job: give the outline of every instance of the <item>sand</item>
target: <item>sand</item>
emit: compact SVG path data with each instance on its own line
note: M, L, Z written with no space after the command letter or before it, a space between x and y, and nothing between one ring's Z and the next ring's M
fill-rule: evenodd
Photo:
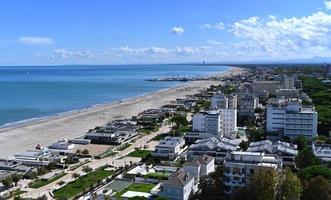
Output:
M3 128L0 129L0 158L4 158L11 157L14 153L18 153L30 149L34 149L37 144L41 144L43 146L47 146L53 142L65 138L71 138L84 135L88 130L97 126L101 126L114 119L129 118L149 108L157 108L178 98L182 98L188 95L193 94L214 84L220 84L220 82L210 81L197 81L187 83L167 89L121 101L96 106L82 110L63 114L33 121L23 124L19 124ZM223 73L217 74L217 76L227 76L227 75L243 73L243 70L238 68L233 67L231 70Z

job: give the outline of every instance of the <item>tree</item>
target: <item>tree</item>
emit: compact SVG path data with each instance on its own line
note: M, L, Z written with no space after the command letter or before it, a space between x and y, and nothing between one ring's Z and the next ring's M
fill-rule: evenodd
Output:
M262 108L258 108L260 107L256 108L255 108L254 112L260 114L263 112Z
M170 122L176 125L175 126L176 129L181 126L187 126L188 124L188 123L187 119L185 115L181 115L178 114L174 115L174 116L170 118Z
M312 165L314 166L309 166L299 171L298 176L303 180L308 180L312 178L320 175L324 177L323 178L330 180L331 180L331 169L320 165Z
M246 196L250 199L259 200L273 200L275 199L276 189L277 176L275 171L271 170L261 169L263 170L258 171L253 177L248 187L246 192L247 192Z
M295 140L296 145L297 144L299 152L300 151L301 151L305 149L306 147L307 149L307 142L306 138L302 135L298 136Z
M239 145L240 149L244 151L246 151L249 146L250 142L249 144L249 141L245 141L243 139Z
M91 172L92 170L93 172L93 169L86 165L87 166L83 166L82 171L86 173L87 174Z
M84 149L81 153L84 155L88 155L89 153L90 152L86 149Z
M80 155L81 154L81 150L79 149L77 149L76 152L76 154Z
M302 186L299 178L288 168L286 168L283 173L281 178L280 181L279 192L278 190L279 198L277 199L292 200L298 200L300 197L302 190Z
M301 152L300 150L299 152L295 159L296 165L301 169L302 169L311 165L315 165L319 163L317 158L315 156L308 148L304 148Z
M216 168L215 172L211 173L207 176L203 177L200 179L198 187L199 187L199 192L198 192L191 198L198 200L203 199L220 200L224 199L223 189L224 191L223 178L224 168L220 166Z
M302 200L324 200L331 199L331 187L329 181L325 179L321 176L311 178L307 183L306 181L304 189L301 199Z
M16 186L18 182L22 179L23 176L20 174L13 174L12 177L12 179L15 184L15 186Z
M72 176L75 180L76 179L80 177L81 176L77 173L73 173Z
M7 177L2 180L2 184L7 188L10 188L8 187L12 186L13 180L11 176L9 176Z

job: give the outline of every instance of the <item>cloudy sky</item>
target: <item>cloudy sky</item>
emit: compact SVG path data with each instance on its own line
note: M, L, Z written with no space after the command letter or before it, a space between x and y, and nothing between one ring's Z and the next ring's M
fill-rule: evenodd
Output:
M296 59L316 57L331 57L331 1L319 0L168 0L164 1L148 0L97 0L93 1L71 0L58 0L54 1L36 0L23 1L19 0L3 0L0 5L0 65L86 64L120 64L143 63L169 63L200 62L204 59L208 62L228 62L260 60L280 61L290 59Z

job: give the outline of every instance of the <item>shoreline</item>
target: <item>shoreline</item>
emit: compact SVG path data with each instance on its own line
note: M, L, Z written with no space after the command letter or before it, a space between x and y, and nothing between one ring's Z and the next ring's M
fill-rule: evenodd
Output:
M120 100L93 105L82 109L65 112L50 116L27 120L21 123L13 122L18 124L12 124L4 127L0 127L0 141L1 145L0 152L0 158L13 156L12 154L29 149L33 149L38 144L45 146L60 139L77 137L85 134L88 130L88 129L103 125L112 120L132 117L142 111L151 108L155 108L179 98L183 98L187 95L196 93L200 90L208 87L213 84L220 83L219 81L196 81L178 85L152 92ZM212 77L224 77L229 75L242 73L244 70L240 68L229 66L229 70L210 75Z

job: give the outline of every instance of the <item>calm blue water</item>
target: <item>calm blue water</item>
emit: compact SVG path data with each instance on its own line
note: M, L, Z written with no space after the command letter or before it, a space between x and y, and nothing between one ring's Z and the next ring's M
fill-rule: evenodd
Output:
M146 79L166 76L199 76L228 70L228 67L220 66L178 65L127 65L123 66L40 66L34 67L28 66L20 67L16 66L6 67L0 67L0 125L35 118L48 116L68 111L85 108L99 103L110 102L147 93L166 88L179 84L178 82L151 82L145 81Z

